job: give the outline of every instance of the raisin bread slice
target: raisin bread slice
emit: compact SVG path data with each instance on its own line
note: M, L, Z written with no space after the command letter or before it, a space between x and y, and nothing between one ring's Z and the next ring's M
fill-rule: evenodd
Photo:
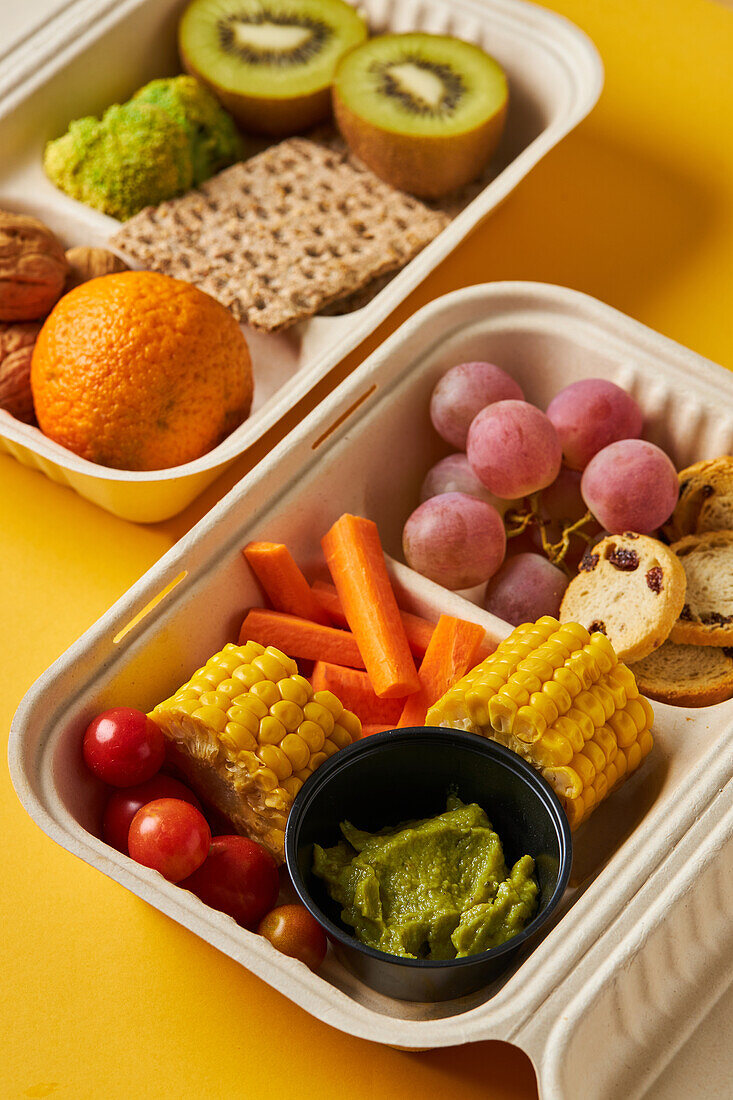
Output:
M719 530L733 530L733 456L726 455L710 460L703 460L679 472L680 494L674 513L663 529L671 544L689 535Z
M677 643L704 646L733 646L733 532L724 530L688 536L673 544L670 549L678 556L687 576L687 592L680 616L671 633L671 640Z
M733 652L721 647L684 645L676 644L668 640L658 649L642 660L631 665L640 693L654 700L674 705L690 707L705 707L733 698Z
M675 554L660 542L648 536L626 533L606 537L586 552L580 564L578 576L571 581L565 593L560 610L560 622L579 622L591 631L599 630L607 635L620 660L626 662L641 660L663 644L669 635L684 605L686 584L684 569Z

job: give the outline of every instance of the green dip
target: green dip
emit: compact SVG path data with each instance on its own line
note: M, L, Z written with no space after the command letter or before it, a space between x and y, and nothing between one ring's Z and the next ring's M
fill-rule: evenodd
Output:
M483 809L476 804L464 805L458 798L449 794L446 812L432 818L407 823L371 834L344 822L339 826L346 840L329 849L314 845L313 872L326 883L331 897L342 906L341 919L354 929L356 937L365 945L405 958L448 960L481 953L509 940L523 929L536 912L538 892L532 856L522 856L508 873L501 844Z

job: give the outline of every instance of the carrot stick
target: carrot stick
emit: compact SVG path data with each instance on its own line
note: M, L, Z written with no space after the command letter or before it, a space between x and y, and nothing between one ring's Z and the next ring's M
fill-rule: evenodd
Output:
M402 697L418 690L420 685L387 571L383 552L376 525L366 518L343 514L321 540L328 568L334 581L349 626L357 643L376 695L382 698Z
M324 661L318 661L314 668L311 681L314 691L326 690L332 692L348 710L354 711L363 723L391 723L387 728L392 728L399 718L403 708L403 701L399 699L381 699L374 694L367 672L335 665Z
M362 724L362 732L361 737L362 739L373 734L384 732L396 728L392 725L374 724Z
M330 625L330 619L312 591L308 582L285 545L271 542L258 541L249 543L244 549L243 553L273 608L278 611L298 616L326 626Z
M422 658L428 646L436 624L408 612L400 610L400 616L411 651L416 656ZM312 591L334 625L341 626L347 626L346 618L335 586L323 581L315 581L312 587Z
M239 637L239 645L251 639L265 646L272 645L291 657L313 660L325 660L335 664L361 668L365 667L355 639L351 633L331 627L320 625L292 615L255 607L248 612L242 624Z
M428 709L459 679L478 662L478 655L484 644L485 630L476 624L441 614L419 672L420 690L407 699L398 723L398 728L424 725Z

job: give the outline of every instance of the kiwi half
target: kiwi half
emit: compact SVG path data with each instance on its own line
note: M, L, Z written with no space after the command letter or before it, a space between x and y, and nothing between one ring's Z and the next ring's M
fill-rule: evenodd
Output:
M368 32L363 18L344 0L192 0L179 23L179 48L185 69L207 85L246 131L282 137L305 129L327 118L331 110L330 88L336 64L344 52L364 41Z
M414 33L378 36L352 50L339 62L333 83L334 113L340 130L353 152L380 177L398 188L423 198L438 198L479 177L497 145L503 129L508 99L507 79L499 64L479 47L448 36Z

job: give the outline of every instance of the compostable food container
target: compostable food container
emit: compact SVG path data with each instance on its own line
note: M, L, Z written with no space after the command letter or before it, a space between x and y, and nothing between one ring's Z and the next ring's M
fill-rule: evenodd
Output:
M238 631L245 610L262 599L240 549L253 538L284 542L307 573L322 563L320 537L344 510L375 519L388 554L399 557L402 525L417 502L424 473L446 451L428 423L431 389L447 368L460 361L488 359L515 376L529 400L544 406L561 387L583 377L606 377L633 394L646 414L645 435L666 449L677 466L733 451L733 375L600 303L571 290L531 283L496 283L459 290L421 309L355 371L177 544L35 683L16 713L10 737L10 767L17 792L31 816L49 836L234 958L318 1018L356 1036L409 1048L428 1048L496 1038L513 1042L527 1052L535 1064L543 1098L586 1100L589 1049L593 1051L594 1098L639 1097L730 982L733 956L733 782L733 700L694 712L655 703L654 748L640 769L573 835L573 872L563 898L525 955L485 988L461 998L432 1005L416 1005L379 994L351 974L331 952L318 975L146 868L135 864L93 836L103 796L83 767L78 743L94 714L122 703L147 709L168 696ZM479 622L495 644L510 632L507 624L393 561L390 569L401 607L434 620L443 612Z
M264 335L245 329L254 363L255 389L252 415L221 444L201 458L167 470L144 472L117 471L82 459L0 409L0 448L119 516L138 522L154 522L178 513L228 465L274 427L368 335L506 197L539 160L591 110L600 93L603 77L601 62L589 38L562 17L519 0L364 0L360 4L374 32L417 30L454 35L479 44L496 57L509 76L510 106L504 136L485 176L457 202L449 226L362 307L341 316L317 316L280 334ZM181 71L176 51L176 25L185 0L105 0L92 6L85 0L74 0L46 31L33 36L0 64L0 144L4 152L0 175L0 207L41 217L66 245L104 245L120 223L78 203L53 187L43 174L41 160L45 142L65 131L71 119L102 112L107 105L126 99L147 80Z
M499 976L535 936L560 902L571 872L572 846L568 821L550 786L534 769L514 753L493 742L468 733L437 728L408 728L372 735L335 754L313 774L296 797L288 819L285 844L287 867L300 899L327 930L339 957L370 988L403 1001L437 1002L473 993ZM477 802L490 816L491 824L501 841L508 868L526 853L533 857L539 892L537 912L526 928L506 942L486 952L461 959L442 961L396 958L360 943L340 919L339 908L312 870L314 843L326 848L342 840L339 825L344 819L370 832L444 812L448 792L455 793L465 803Z

